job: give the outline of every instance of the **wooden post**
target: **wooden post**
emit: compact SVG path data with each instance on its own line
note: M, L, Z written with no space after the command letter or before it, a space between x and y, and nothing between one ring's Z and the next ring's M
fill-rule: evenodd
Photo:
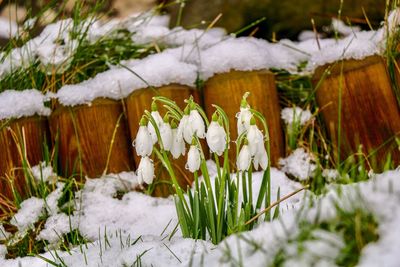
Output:
M215 109L210 105L215 104L223 108L229 117L231 141L237 140L237 122L236 115L240 110L240 103L245 92L251 92L247 100L252 108L261 112L265 117L269 128L271 155L271 162L274 166L278 165L279 158L284 156L284 142L280 119L280 109L274 74L266 70L261 71L231 71L227 73L218 74L206 81L204 91L204 106L208 117L211 118ZM232 142L229 154L230 161L234 164L236 161L236 146Z
M185 85L173 84L156 88L149 88L136 90L130 94L126 100L126 105L127 115L131 137L131 141L135 140L138 129L140 120L145 110L151 110L151 106L154 96L163 96L175 101L178 106L183 110L186 105L183 101L192 95L197 103L199 100L199 93L194 89ZM154 193L155 196L167 196L174 192L172 188L169 184L170 179L168 174L159 161L153 157L156 169L155 172L156 178L155 183L157 183ZM190 186L193 180L193 175L185 169L186 161L186 156L181 156L178 160L171 159L178 181L183 188ZM137 167L139 165L140 159L134 152L134 159ZM165 114L166 110L160 105L158 105L161 116Z
M26 192L26 182L23 168L23 162L26 160L30 167L38 164L45 159L43 153L45 145L49 144L48 140L50 136L48 126L47 117L33 116L18 119L4 120L0 122L1 127L0 132L0 147L1 151L0 156L0 179L1 193L2 197L12 198L11 183L7 179L15 179L13 182L19 194L23 196Z
M315 72L313 79L315 85L319 82L325 70L330 67L330 74L322 82L316 93L317 101L320 107L331 139L335 147L336 156L338 157L338 129L339 125L338 121L340 113L340 160L345 159L358 151L361 144L364 152L367 155L377 149L376 156L371 156L368 160L374 163L376 171L381 169L390 153L396 165L400 163L400 152L394 138L400 134L400 112L391 84L386 65L385 59L379 56L372 56L361 60L347 60L331 65L319 67ZM339 98L341 102L341 112L339 112Z
M101 98L93 101L91 105L81 105L73 107L67 107L59 105L52 114L50 120L50 128L53 142L59 142L59 157L64 176L69 177L73 175L83 178L87 176L92 178L100 176L107 173L118 173L124 171L128 171L133 169L133 164L129 140L128 130L121 102L113 100Z

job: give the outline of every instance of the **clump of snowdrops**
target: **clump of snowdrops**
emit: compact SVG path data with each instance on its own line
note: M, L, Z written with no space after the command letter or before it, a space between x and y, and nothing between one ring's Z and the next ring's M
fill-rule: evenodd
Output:
M251 220L263 206L268 207L270 203L270 181L269 138L267 125L263 115L250 107L246 100L249 94L244 94L237 118L238 139L231 143L229 132L229 120L223 109L214 104L215 111L210 122L202 108L190 98L186 101L187 105L183 111L174 102L167 98L159 96L153 98L152 111L145 111L140 123L136 139L133 144L141 160L137 170L138 182L149 184L153 183L154 177L154 165L152 157L160 161L170 176L175 192L175 202L180 226L183 236L198 239L209 239L216 244L230 234L252 229L259 219L269 220L271 216L269 212L255 220ZM193 173L193 179L194 183L192 188L183 188L179 186L178 179L171 162L183 156L187 157L186 169ZM209 149L211 158L215 161L217 168L217 173L214 180L210 177L206 162L209 155L205 153L200 140L205 139ZM260 169L264 171L261 187L258 191L258 195L253 196L252 179L252 171ZM236 165L232 171L228 151L232 145L236 145ZM158 110L158 105L163 105L167 111L163 118ZM263 126L262 131L257 125L257 121Z

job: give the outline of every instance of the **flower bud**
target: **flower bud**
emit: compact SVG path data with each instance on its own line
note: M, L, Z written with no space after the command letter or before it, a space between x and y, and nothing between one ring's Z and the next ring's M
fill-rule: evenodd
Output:
M201 161L200 156L200 152L197 146L193 145L191 145L190 149L189 149L187 162L186 167L189 171L193 173L199 170Z
M179 135L178 133L178 129L174 128L172 130L172 143L170 151L174 159L176 159L180 157L181 155L185 155L185 144L182 135Z
M238 156L236 164L237 164L238 171L246 171L249 169L251 162L251 155L249 146L246 144L245 144L240 151L239 155Z
M205 125L203 120L201 116L197 110L195 109L190 111L189 120L190 125L193 130L193 134L195 134L200 138L204 138L205 136Z
M144 181L146 184L150 184L153 182L154 176L154 165L152 161L149 157L142 157L137 170L137 179L139 184L143 184Z
M206 140L211 152L215 153L219 156L221 156L226 148L226 141L227 143L226 137L226 133L224 129L218 122L213 120L210 124L206 135Z
M255 156L257 153L259 148L263 147L264 145L264 140L262 132L258 129L257 125L253 124L255 125L250 125L250 126L247 133L247 139L248 141L251 154L251 156Z
M163 146L164 150L166 151L170 151L172 144L173 139L172 141L173 136L172 135L172 131L171 127L168 122L163 122L160 128L160 133Z
M139 126L138 132L135 139L132 144L135 148L137 155L144 157L151 155L153 148L153 144L152 139L148 130L147 126Z
M194 132L194 131L189 121L189 115L184 114L179 123L178 130L178 135L182 137L186 142L186 143L191 144L192 139Z
M244 108L242 107L241 106L240 111L236 116L238 121L237 122L237 126L238 136L239 136L244 132L248 130L250 126L250 121L252 117L252 114L248 107Z

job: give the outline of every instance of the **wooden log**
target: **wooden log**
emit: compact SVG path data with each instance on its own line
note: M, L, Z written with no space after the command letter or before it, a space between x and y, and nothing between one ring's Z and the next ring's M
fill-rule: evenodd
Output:
M18 193L23 197L26 193L26 181L23 166L33 166L38 164L44 160L44 148L49 145L49 132L47 118L40 116L32 116L18 119L8 120L4 120L0 122L1 127L0 132L0 147L1 151L0 156L0 179L1 193L2 197L10 199L13 197L11 186L13 182ZM13 178L13 181L8 180Z
M128 129L121 102L113 100L101 98L93 101L91 105L81 105L73 107L68 107L59 105L52 114L50 118L50 128L53 142L58 142L59 150L59 158L64 177L76 176L79 178L86 176L93 178L98 177L106 173L118 173L124 171L129 171L134 168L129 140Z
M192 95L196 102L199 102L199 96L198 91L188 86L176 84L171 84L157 88L149 88L136 90L130 94L126 100L126 108L131 138L132 142L136 137L140 120L143 115L145 110L151 110L151 106L154 96L163 96L175 101L178 106L183 110L187 104L183 101ZM170 183L169 175L160 163L160 162L153 157L155 165L155 175L156 175L154 195L157 196L167 196L174 192ZM186 161L186 157L181 156L180 158L171 160L178 182L184 188L192 184L193 176L189 171L185 169ZM158 105L159 111L162 117L166 111L161 105ZM134 159L137 167L141 158L134 153Z
M215 104L223 108L229 117L231 141L237 140L237 122L236 115L240 110L240 105L243 95L247 92L251 92L247 100L252 108L259 111L265 116L269 128L271 155L270 155L272 165L277 166L280 157L284 157L284 141L280 118L280 110L279 101L274 76L270 71L264 70L259 71L231 71L227 73L218 74L206 81L204 91L204 106L208 117L210 118L215 110L211 104ZM236 159L236 146L232 143L230 147L229 156L231 163L235 165Z
M400 152L394 138L400 134L400 111L392 88L390 79L384 58L377 56L372 56L362 60L347 60L317 68L313 78L314 84L318 84L326 68L331 68L330 73L322 82L316 93L317 101L319 105L331 139L335 148L336 158L339 151L338 137L339 99L341 90L341 114L340 157L342 161L358 151L361 144L364 152L367 155L377 149L376 155L369 157L376 170L380 171L390 153L396 165L400 163Z

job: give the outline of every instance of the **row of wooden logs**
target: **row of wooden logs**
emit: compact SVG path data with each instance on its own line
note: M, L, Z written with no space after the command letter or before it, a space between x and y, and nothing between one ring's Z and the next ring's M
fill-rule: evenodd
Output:
M234 71L216 75L207 81L202 92L186 86L174 84L154 89L145 89L134 91L128 98L121 101L106 99L96 99L90 106L86 105L71 107L57 105L50 117L32 117L14 120L3 125L0 131L0 170L2 195L11 197L8 179L22 179L14 183L20 186L19 190L23 192L24 182L21 159L25 157L31 166L43 160L43 148L45 143L50 146L56 145L61 174L65 177L98 177L103 174L134 170L140 160L133 152L131 141L135 139L140 119L145 109L149 109L154 95L162 95L174 100L183 109L185 104L183 100L192 96L201 103L210 118L214 110L210 104L217 104L225 110L230 120L232 140L237 139L235 115L239 109L241 98L246 91L252 92L247 102L255 109L263 113L269 126L271 142L271 162L276 167L279 158L284 156L284 140L280 117L280 108L274 75L267 70L246 72ZM400 152L394 140L400 133L400 111L393 91L384 58L374 56L361 61L350 60L332 67L329 74L322 82L316 92L317 100L322 112L332 142L337 145L339 94L341 94L341 152L342 160L358 150L359 144L363 145L364 151L368 152L379 148L376 159L382 163L389 153L396 164L400 164ZM189 184L191 179L184 167L186 159L182 158L175 162L182 185ZM327 67L319 67L313 77L315 84L320 80ZM165 187L155 191L157 195L166 196L171 190ZM234 160L233 151L235 147L233 144L230 158ZM157 176L164 180L162 170Z

